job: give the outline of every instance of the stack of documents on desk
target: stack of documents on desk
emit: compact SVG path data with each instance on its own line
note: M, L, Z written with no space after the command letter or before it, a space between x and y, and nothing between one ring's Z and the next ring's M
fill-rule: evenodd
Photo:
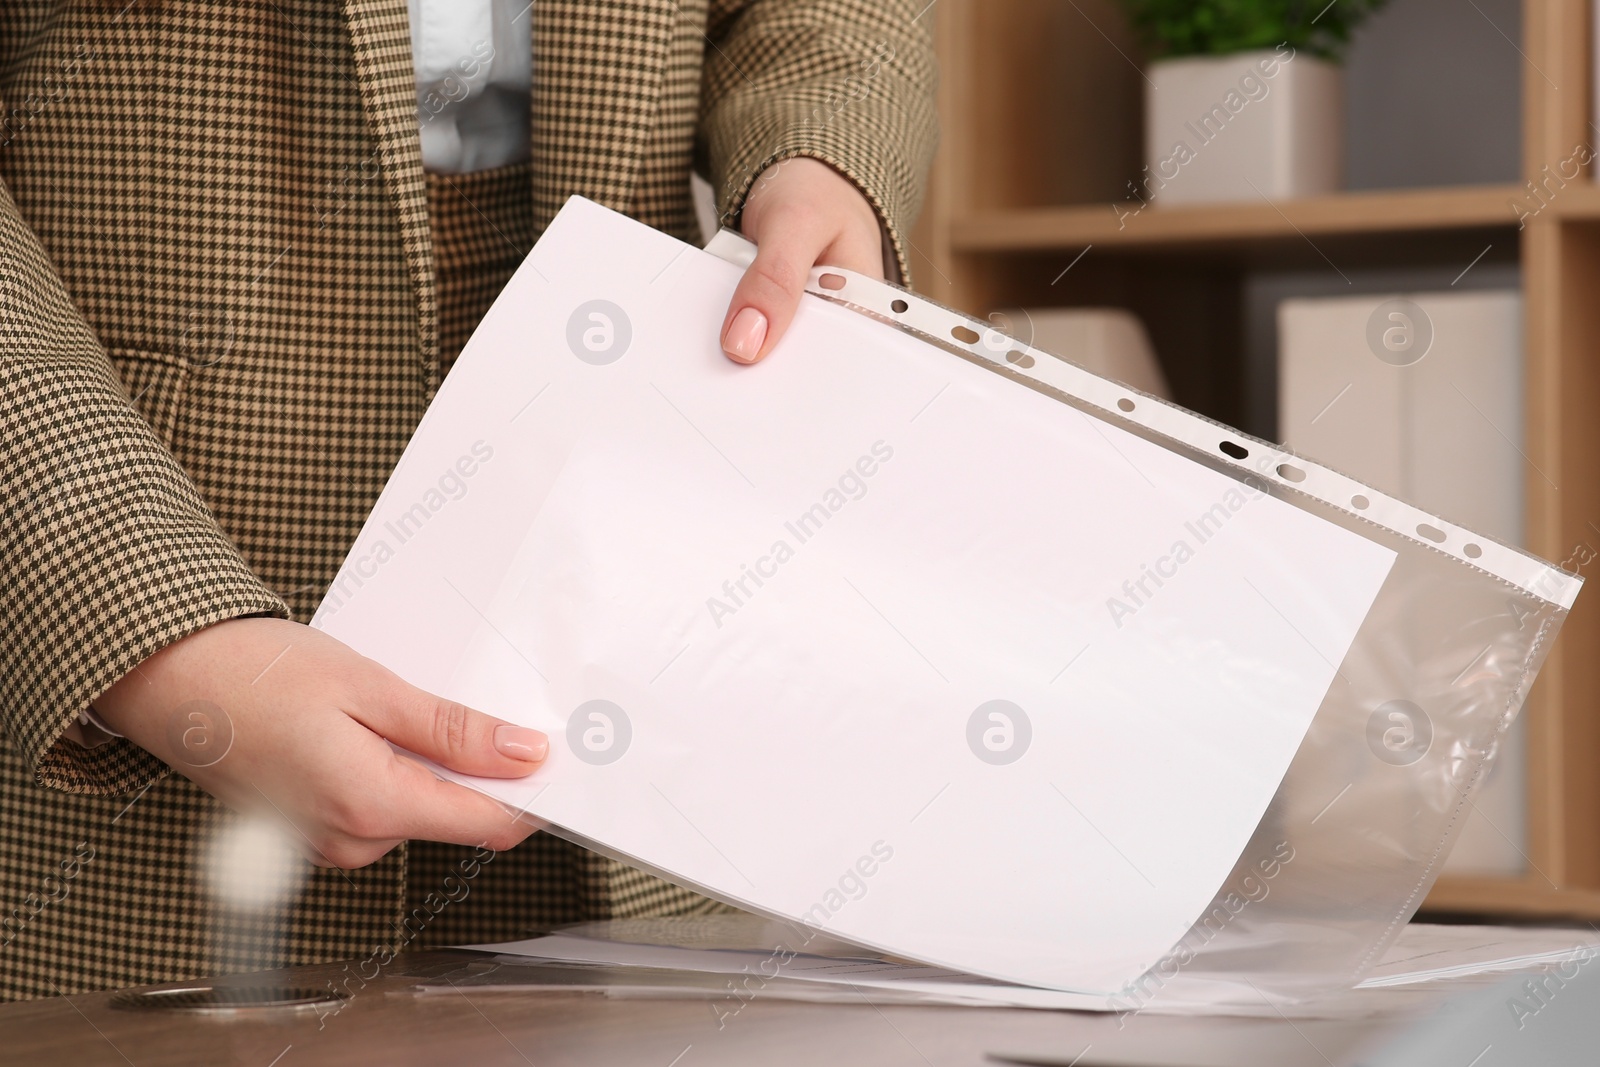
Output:
M794 932L775 924L752 925L746 917L718 917L656 924L634 922L594 923L535 939L505 944L471 946L505 965L473 982L475 989L512 991L533 984L548 986L549 976L525 980L518 968L547 961L605 966L611 989L631 989L629 970L724 976L722 982L677 985L678 995L705 996L726 992L736 1000L785 999L860 1001L1120 1012L1129 1008L1115 999L1010 985L951 971L853 954L844 946L806 944L811 951L793 951ZM1217 976L1202 986L1176 982L1138 1009L1158 1014L1212 1014L1311 1017L1343 1017L1411 1011L1444 995L1507 973L1565 968L1570 972L1600 954L1600 935L1591 928L1557 929L1410 924L1364 981L1350 990L1336 990L1299 1004L1267 999L1256 992L1251 975ZM658 983L650 995L664 995Z
M546 232L467 346L401 460L314 623L419 686L551 735L548 763L527 780L458 779L616 856L723 900L942 969L1103 1000L1152 967L1207 909L1257 826L1395 559L1393 550L1133 433L849 309L807 295L779 351L753 368L728 362L717 336L739 269L587 201L572 200Z
M1483 974L1534 970L1555 965L1583 964L1600 952L1600 934L1592 926L1573 929L1411 924L1362 983L1360 988L1377 988L1455 979Z

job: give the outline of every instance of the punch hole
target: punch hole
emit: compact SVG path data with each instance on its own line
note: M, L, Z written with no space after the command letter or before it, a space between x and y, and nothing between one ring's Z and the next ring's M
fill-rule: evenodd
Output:
M1447 537L1444 532L1429 524L1424 523L1418 525L1416 528L1417 533L1423 537L1435 543L1443 543Z
M1475 543L1469 543L1464 546L1463 551L1467 557L1474 559L1481 557L1482 553L1481 547Z
M823 288L832 291L842 290L846 284L846 279L840 275L829 273L825 273L820 276L819 282Z
M1370 501L1363 495L1354 495L1351 500L1351 505L1358 510L1366 510L1370 505Z
M1290 482L1297 483L1303 482L1306 477L1306 472L1302 469L1286 463L1278 466L1277 471L1279 476Z
M1237 460L1243 460L1247 458L1249 454L1248 450L1242 446L1230 441L1221 441L1218 448L1225 454Z
M1135 408L1135 404L1131 399L1123 398L1118 400L1117 405L1120 410L1124 412L1132 412Z
M975 331L965 326L958 325L951 330L951 333L954 338L966 344L974 344L978 342L980 338L979 334Z
M890 305L893 312L897 314L901 314L907 311L909 306L905 300L901 299L894 299Z
M1032 356L1020 350L1013 350L1005 356L1007 362L1017 367L1025 369L1033 367L1036 361Z

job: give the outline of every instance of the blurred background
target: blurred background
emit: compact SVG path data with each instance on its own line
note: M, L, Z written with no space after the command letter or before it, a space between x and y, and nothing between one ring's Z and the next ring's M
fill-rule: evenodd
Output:
M1471 528L1588 575L1600 544L1600 193L1595 181L1594 0L1316 0L1308 5L1275 0L943 0L930 7L942 65L942 144L912 252L915 289L1051 352L1313 457ZM1600 916L1600 594L1581 598L1426 910L1438 914Z

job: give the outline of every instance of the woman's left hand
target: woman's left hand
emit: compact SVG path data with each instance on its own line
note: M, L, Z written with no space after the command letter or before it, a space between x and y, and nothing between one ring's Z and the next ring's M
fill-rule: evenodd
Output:
M743 210L740 230L758 245L757 254L735 291L721 331L723 351L736 362L753 364L768 354L783 336L795 313L812 267L821 264L846 268L876 278L884 278L884 246L878 216L854 183L826 164L808 157L795 157L776 164L760 175Z

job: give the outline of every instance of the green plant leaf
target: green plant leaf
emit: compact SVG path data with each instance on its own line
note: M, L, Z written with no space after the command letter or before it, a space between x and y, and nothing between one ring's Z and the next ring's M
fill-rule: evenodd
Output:
M1313 0L1310 4L1292 0L1119 0L1152 57L1208 56L1271 49L1285 43L1298 51L1334 61L1341 60L1354 27L1385 4L1386 0Z

